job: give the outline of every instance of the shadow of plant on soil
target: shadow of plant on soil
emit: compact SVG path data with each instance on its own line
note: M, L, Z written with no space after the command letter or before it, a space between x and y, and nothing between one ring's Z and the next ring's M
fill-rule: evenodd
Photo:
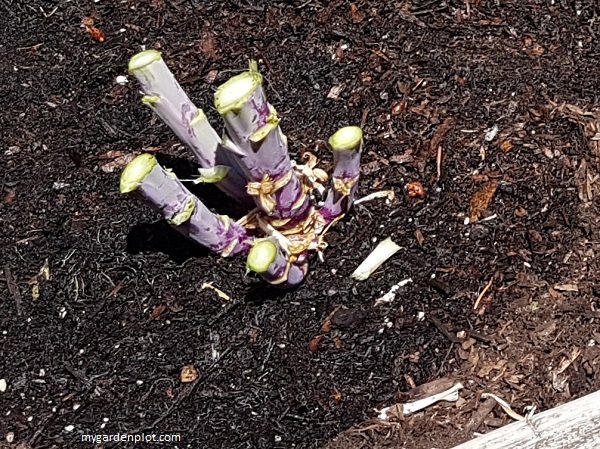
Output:
M126 251L130 254L138 254L142 252L159 253L166 254L174 263L181 264L190 259L196 257L206 257L209 253L209 251L194 243L176 231L168 224L166 220L160 220L153 223L140 223L133 225L126 238Z
M130 254L135 255L142 252L161 253L169 257L171 261L181 264L192 258L200 258L209 256L210 251L196 244L177 232L164 219L153 223L138 223L132 227L126 238L126 251ZM244 297L244 303L255 306L259 306L270 300L281 300L288 294L293 292L304 284L302 284L292 289L279 289L259 281L250 285Z

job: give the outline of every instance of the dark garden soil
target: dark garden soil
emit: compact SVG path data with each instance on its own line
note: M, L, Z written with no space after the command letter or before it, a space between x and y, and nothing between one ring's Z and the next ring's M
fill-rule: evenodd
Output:
M82 433L180 433L181 443L106 445L102 447L253 448L445 448L513 421L501 408L480 397L483 392L496 393L522 414L527 406L547 409L600 388L599 228L600 84L600 6L596 0L414 1L183 1L42 1L0 0L0 121L0 378L7 388L0 393L0 448L80 448ZM121 85L129 57L143 48L157 48L193 99L217 123L211 104L215 87L256 58L296 159L305 150L315 151L325 169L332 163L324 141L340 125L363 124L365 139L360 195L393 188L397 199L390 205L381 200L359 204L329 235L325 263L314 258L307 281L293 292L279 292L244 274L244 259L220 259L183 240L144 205L117 192L123 160L137 152L153 151L166 166L191 173L191 156L142 104L134 78ZM411 387L446 377L463 383L460 399L392 422L377 421L375 409L404 400ZM379 241L390 236L403 249L363 283L348 277ZM206 187L197 194L221 212L229 208L223 198ZM400 281L413 280L396 291L395 301L375 306L375 301ZM84 17L93 17L104 43L80 26ZM418 180L426 190L425 198L408 196L406 184ZM180 372L192 364L199 375L194 383L181 383ZM332 329L320 329L329 315ZM208 283L230 297L225 300Z

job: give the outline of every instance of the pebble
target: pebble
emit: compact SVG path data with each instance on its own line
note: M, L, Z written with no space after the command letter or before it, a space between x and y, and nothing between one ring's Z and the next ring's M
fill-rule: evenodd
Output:
M73 425L68 425L64 427L64 430L68 432L72 432L74 430L75 426Z
M14 436L15 436L13 432L8 432L6 435L6 439L7 443L12 443L14 440Z
M484 140L487 142L491 142L497 135L499 131L499 129L498 125L493 125L493 127L487 131L484 137Z
M52 186L52 187L54 191L59 191L64 189L71 186L69 185L71 184L63 182L55 181Z
M7 383L5 379L0 379L0 393L4 393L6 391L7 387Z
M11 146L6 150L4 151L4 155L9 156L15 155L21 151L21 148L17 146Z

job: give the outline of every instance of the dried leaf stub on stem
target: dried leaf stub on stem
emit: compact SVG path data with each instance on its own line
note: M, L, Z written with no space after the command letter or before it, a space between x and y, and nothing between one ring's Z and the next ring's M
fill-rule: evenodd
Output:
M156 113L194 154L202 166L195 182L214 182L227 196L245 205L251 197L257 207L237 222L208 210L200 200L191 194L175 174L161 167L153 156L146 154L136 157L125 169L121 178L121 193L131 193L140 198L160 213L180 232L196 242L221 255L247 254L247 270L253 271L271 284L287 288L300 284L308 271L308 252L318 250L320 255L326 246L323 237L327 230L347 213L352 206L358 185L363 133L358 126L343 127L331 136L328 143L333 151L334 168L330 188L321 207L317 207L311 195L314 189L322 189L329 176L317 166L317 157L310 153L304 153L305 165L294 165L290 159L287 139L281 130L275 108L268 103L256 63L252 60L249 70L232 78L219 87L215 95L215 105L225 124L223 138L213 129L203 112L194 105L181 88L157 51L149 50L136 55L130 60L129 69L139 81L144 94L142 101Z

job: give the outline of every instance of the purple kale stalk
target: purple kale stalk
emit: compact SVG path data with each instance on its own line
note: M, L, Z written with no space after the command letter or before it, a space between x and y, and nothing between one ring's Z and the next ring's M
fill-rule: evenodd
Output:
M197 182L215 182L222 192L236 202L248 206L248 214L238 221L213 213L170 171L161 167L152 155L142 154L130 162L121 175L121 192L136 196L162 215L176 230L195 242L222 256L247 255L247 270L255 272L268 283L283 288L290 288L301 284L307 274L309 251L322 251L326 246L323 239L325 232L352 208L358 185L363 132L358 126L341 127L329 140L334 164L330 187L322 204L315 204L312 192L327 181L328 175L316 167L317 158L309 153L304 153L308 160L304 165L293 164L288 153L288 140L281 130L276 110L267 100L261 76L254 61L250 62L250 69L230 79L218 88L215 94L215 106L224 121L224 131L221 137L209 123L204 112L192 103L164 62L159 52L149 50L133 55L128 68L139 81L143 94L142 102L151 108L192 152L202 167Z
M120 188L121 193L129 193L138 197L163 216L176 230L197 243L220 255L225 256L247 253L251 248L253 239L245 228L233 221L228 217L215 214L208 209L197 197L192 194L174 174L160 166L155 157L149 154L141 154L132 160L122 172Z
M156 113L164 123L168 125L181 141L193 154L204 169L213 169L220 166L229 168L227 177L217 182L216 186L233 199L243 204L249 204L250 199L246 193L246 188L247 181L240 168L230 156L228 152L223 150L220 137L207 120L205 113L194 105L177 81L166 65L159 52L154 50L147 50L133 56L129 63L129 71L137 78L143 93L142 103L146 105Z
M255 63L251 63L250 70L235 76L219 87L215 95L215 105L225 124L226 134L224 138L224 144L237 161L248 180L247 190L255 199L256 205L264 214L277 222L278 227L291 228L308 219L311 209L307 190L294 170L289 156L286 136L281 131L276 111L267 101L262 84L263 78L258 72Z

